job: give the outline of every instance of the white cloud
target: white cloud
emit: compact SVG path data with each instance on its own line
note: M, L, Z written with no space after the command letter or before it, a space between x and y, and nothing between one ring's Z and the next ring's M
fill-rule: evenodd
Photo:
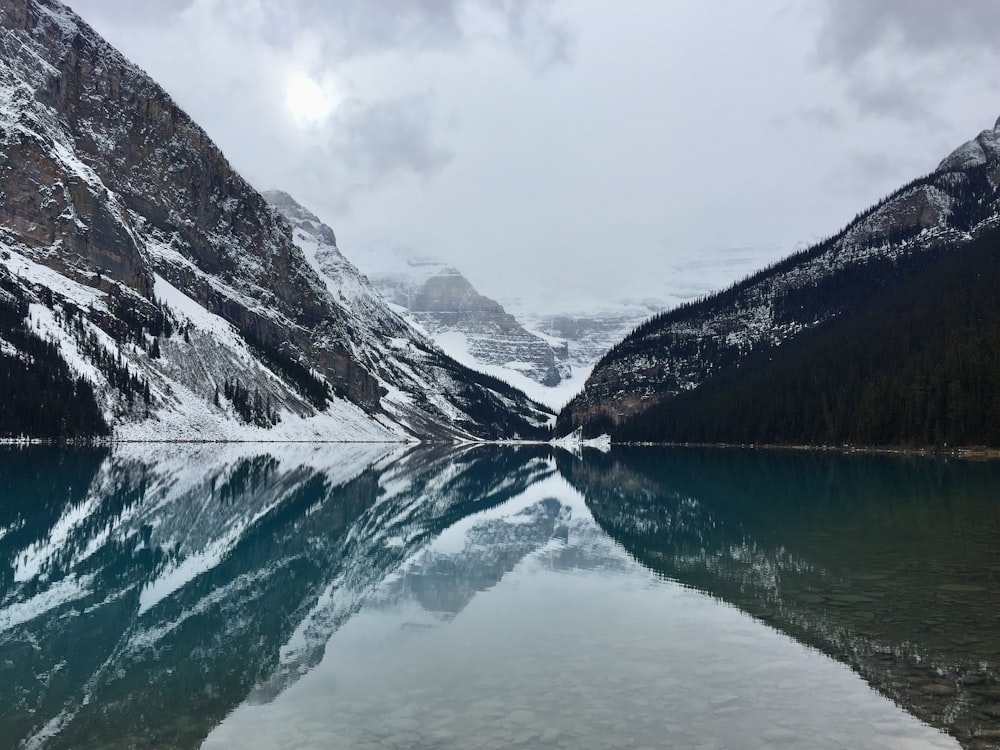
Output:
M292 0L278 4L261 0L76 0L76 10L165 86L222 147L232 163L259 187L286 189L334 226L348 256L362 262L366 243L404 244L458 265L485 293L498 298L527 297L548 305L629 297L675 297L707 284L721 285L746 273L746 256L726 257L726 248L753 248L762 263L839 229L846 220L905 180L929 170L954 147L994 121L1000 112L992 31L1000 6L977 2L827 0L824 4L742 0L602 3L579 0ZM303 85L289 108L289 81L298 76Z

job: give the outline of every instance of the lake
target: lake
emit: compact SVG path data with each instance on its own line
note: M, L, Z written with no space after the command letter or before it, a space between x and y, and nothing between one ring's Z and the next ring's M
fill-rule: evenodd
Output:
M0 450L0 743L1 748L797 748L1000 748L1000 463L937 458L692 448L620 448L576 454L548 447L261 444L185 445L130 444L110 448L6 447Z

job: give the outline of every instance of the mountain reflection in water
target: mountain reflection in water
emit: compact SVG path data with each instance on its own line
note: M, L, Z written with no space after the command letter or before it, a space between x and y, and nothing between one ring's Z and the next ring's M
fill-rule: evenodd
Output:
M841 454L691 448L687 449L622 449L581 462L559 456L560 471L587 497L588 505L600 526L649 569L718 597L850 666L878 690L921 719L948 731L970 746L990 746L1000 739L1000 525L1000 467L997 463Z
M758 638L782 655L793 645L767 635L769 626L844 663L917 718L950 733L968 747L989 747L1000 735L997 512L998 468L993 464L746 451L633 449L576 457L544 447L335 445L131 446L108 449L11 448L0 451L5 493L0 500L0 747L224 747L287 742L308 746L312 720L319 746L467 747L471 729L484 746L613 746L667 738L721 747L733 742L656 703L688 696L718 721L743 708L762 718L759 740L764 745L811 737L789 707L740 706L741 687L752 675L734 675L732 691L721 693L716 683L674 685L672 655L654 642L659 627L683 604L693 635L702 621L729 618L714 601L688 597L673 581L739 608L733 643ZM814 700L808 722L830 721L829 746L863 737L935 747L949 745L872 694L869 698L799 647L788 658L828 677L831 706ZM539 668L534 705L520 707L494 683L479 683L480 673L511 674ZM468 699L467 724L405 697L447 682L450 708ZM326 716L288 719L288 735L266 734L258 716L292 715L311 699ZM646 654L612 694L600 682L635 656L622 643L642 644ZM871 704L872 715L839 740L835 712L857 713L850 700ZM465 649L463 663L496 652L475 674L450 656ZM719 662L754 658L752 649L726 654L720 645ZM544 712L545 700L561 689L567 702ZM558 603L559 612L545 613L545 606L536 589ZM596 735L586 722L602 721L612 734ZM624 618L611 631L605 604ZM603 718L593 700L618 713ZM541 693L542 681L564 675Z

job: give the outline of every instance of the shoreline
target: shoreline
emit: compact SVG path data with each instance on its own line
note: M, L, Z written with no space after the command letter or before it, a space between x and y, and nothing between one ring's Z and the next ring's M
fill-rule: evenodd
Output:
M0 447L55 446L90 447L112 447L116 445L173 445L177 444L206 445L260 444L281 445L335 444L432 445L501 445L509 446L546 445L567 450L567 445L557 441L504 439L498 440L452 439L368 440L332 440L314 439L290 440L268 439L240 440L174 438L137 440L131 439L101 438L60 440L49 438L20 437L16 438L0 438ZM844 454L910 456L965 459L970 460L1000 460L1000 447L978 446L934 447L830 445L751 443L645 442L612 442L609 447L643 447L698 448L809 452L828 452ZM583 441L581 447L588 448L593 447Z
M1000 447L976 446L936 447L880 446L785 444L757 443L714 443L658 442L613 442L611 446L691 448L705 448L812 452L829 452L845 454L912 456L992 460L1000 459Z

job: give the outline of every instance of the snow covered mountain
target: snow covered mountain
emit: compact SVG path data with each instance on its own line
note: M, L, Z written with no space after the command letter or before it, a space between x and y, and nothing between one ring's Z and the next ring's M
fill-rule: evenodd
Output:
M592 433L614 431L615 427L727 372L731 375L749 360L766 363L771 352L833 321L846 319L859 310L868 310L873 301L901 289L941 259L949 257L1000 227L1000 120L997 125L955 151L930 174L914 180L858 216L838 234L760 271L723 291L664 313L644 323L599 361L581 393L560 413L558 433L567 433L579 426Z
M487 372L518 387L535 400L557 410L579 391L595 362L617 342L651 314L665 308L663 304L624 303L581 312L537 313L532 300L517 299L519 309L513 314L499 302L480 293L458 268L437 259L416 253L406 248L374 245L360 250L354 258L376 290L415 326L421 329L452 357L470 367Z
M568 311L552 314L543 314L523 310L516 314L530 332L566 346L567 358L578 390L597 361L637 326L654 314L663 310L666 304L651 300L644 303L622 302L614 306L610 305L574 312Z
M509 385L462 367L417 333L375 297L347 262L321 273L296 245L290 224L236 173L206 134L144 73L121 56L70 10L54 0L1 0L0 7L0 155L3 183L0 205L0 405L4 434L64 437L110 434L124 439L336 439L375 440L432 437L494 438L545 434L551 415Z
M529 331L498 302L480 293L458 269L438 260L399 249L370 248L358 254L357 261L380 294L452 356L468 366L480 368L523 387L525 379L551 389L572 375L567 363L568 350L565 342L551 340ZM539 389L531 389L532 395L539 399Z
M333 230L285 192L267 191L262 194L292 224L295 240L313 267L326 281L339 302L364 320L376 320L381 327L398 327L404 315L407 321L406 334L431 348L436 344L451 356L469 367L495 366L503 361L502 367L542 380L543 384L554 385L560 381L560 367L549 344L527 332L495 302L478 294L456 270L443 267L430 274L417 289L402 283L371 283L339 250ZM465 336L468 346L454 350L454 335ZM504 376L504 369L495 370L492 374Z

